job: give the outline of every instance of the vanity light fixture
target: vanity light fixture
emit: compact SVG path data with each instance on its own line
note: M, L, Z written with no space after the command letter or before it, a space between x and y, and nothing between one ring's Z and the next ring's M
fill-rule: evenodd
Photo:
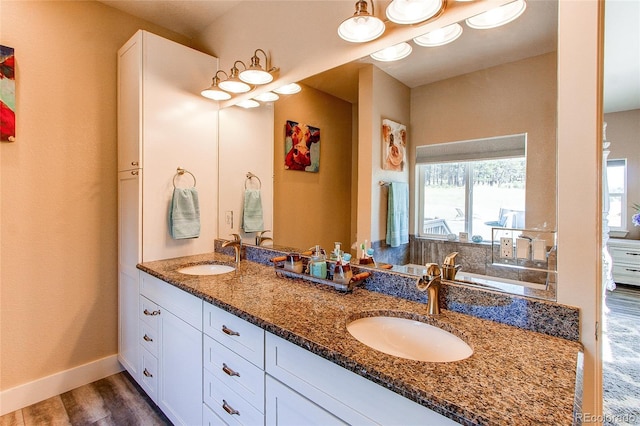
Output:
M250 60L250 66L239 73L239 78L246 83L257 85L269 83L273 80L273 76L270 72L275 69L267 71L260 65L260 60L257 55L259 51L264 55L266 67L268 64L268 58L265 52L261 49L257 49L254 53Z
M301 86L296 83L292 83L285 85L273 90L275 93L284 95L293 94L297 93L301 91Z
M404 58L411 54L413 48L407 42L403 42L398 44L388 47L372 54L370 56L377 61L388 62L399 60Z
M385 30L385 25L382 20L374 16L375 10L373 0L371 0L372 14L367 11L368 2L364 0L358 0L355 4L356 11L353 16L347 19L341 23L338 29L338 35L343 39L349 42L353 42L358 43L371 41L381 36Z
M457 23L452 24L430 32L412 39L417 45L425 47L432 47L441 46L452 42L459 38L463 31L462 26Z
M443 9L443 0L394 0L387 6L386 15L389 20L395 23L402 24L414 24L425 21L434 16Z
M262 102L272 102L276 101L280 98L279 97L276 93L268 91L263 93L262 93L252 98L255 100Z
M216 72L216 73L212 80L212 85L208 88L201 91L201 95L207 98L218 101L227 100L231 98L230 94L224 91L219 87L220 79L217 74L221 72L227 76L227 75L224 71L220 70Z
M526 2L523 0L517 0L487 11L475 16L469 18L465 21L468 26L475 29L488 29L498 27L513 21L519 17L526 10Z
M259 106L259 103L256 101L251 99L247 99L239 102L235 105L237 106L248 109L249 108L254 108Z
M245 93L251 90L251 86L245 82L241 81L238 77L239 69L235 66L239 63L246 67L243 62L238 60L239 61L235 61L233 68L232 68L229 76L226 80L219 82L219 87L225 91L233 93Z

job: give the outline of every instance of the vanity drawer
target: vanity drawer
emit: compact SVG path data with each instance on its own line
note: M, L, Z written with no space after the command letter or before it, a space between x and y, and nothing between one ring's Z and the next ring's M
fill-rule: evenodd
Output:
M238 394L245 399L257 409L262 412L264 411L264 371L254 365L237 354L225 347L210 337L205 334L203 349L204 367L212 373L216 379L223 383Z
M139 327L139 341L141 346L155 357L158 357L159 340L158 338L159 334L156 327L154 327L142 321L141 320Z
M627 265L616 264L614 263L612 272L614 280L617 283L636 285L640 286L640 265L633 266Z
M158 328L159 320L159 315L161 314L161 310L159 306L155 303L143 296L140 296L139 301L140 306L139 311L139 318L145 323L153 330L157 332Z
M243 398L223 383L218 380L212 373L205 369L204 371L204 401L212 410L215 414L227 424L232 425L264 425L264 414L259 411Z
M140 384L145 391L154 402L157 402L158 388L158 365L157 358L144 349L141 349L141 376L142 381Z
M260 368L264 369L264 331L260 328L236 316L210 304L204 302L204 321L203 328L205 333L217 341Z
M631 265L635 265L640 267L640 248L630 247L614 247L610 246L610 253L615 263L622 263Z

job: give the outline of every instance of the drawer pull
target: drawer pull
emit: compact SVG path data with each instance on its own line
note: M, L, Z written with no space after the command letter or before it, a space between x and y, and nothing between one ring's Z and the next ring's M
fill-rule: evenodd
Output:
M240 374L237 372L228 367L224 362L223 364L222 371L224 371L227 375L231 376L235 376L240 377Z
M231 415L238 415L240 414L239 411L238 411L234 409L224 400L223 401L222 408L228 413Z
M133 166L138 166L139 164L139 162L137 161L132 161L131 164Z
M145 334L143 337L144 340L148 342L152 342L153 340L153 339L149 337L149 336Z
M148 377L150 378L154 376L145 368L143 372L144 376Z
M633 272L640 272L640 269L637 269L625 268L626 271Z
M136 176L140 173L137 171L131 171L131 175Z
M627 255L637 256L640 256L640 253L628 252L624 253Z
M150 312L146 309L144 309L143 313L148 316L155 316L160 315L160 310L155 310L151 312Z
M222 325L222 331L226 334L232 336L240 336L240 333L237 332L226 327L226 325Z

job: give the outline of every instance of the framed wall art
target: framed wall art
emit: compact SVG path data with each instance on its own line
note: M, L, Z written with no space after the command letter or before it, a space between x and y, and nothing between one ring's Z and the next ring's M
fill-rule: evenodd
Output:
M382 119L382 170L402 171L404 170L406 154L407 136L406 126L388 119Z
M318 172L320 157L319 153L320 139L320 129L312 126L289 120L287 120L285 127L285 169L312 172Z
M16 109L15 86L15 66L14 49L10 47L0 45L0 141L5 142L15 142L15 126L16 120L15 113Z

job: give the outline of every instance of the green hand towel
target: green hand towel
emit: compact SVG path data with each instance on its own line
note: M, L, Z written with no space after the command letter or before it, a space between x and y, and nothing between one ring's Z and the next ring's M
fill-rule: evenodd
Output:
M409 207L408 188L408 184L403 182L391 182L389 186L388 195L387 227L386 238L386 243L392 247L396 247L409 242L408 233L408 220L409 216L408 211Z
M173 239L181 239L198 238L200 233L200 214L199 209L198 194L194 186L191 188L175 188L173 194L170 210L169 219L169 228L170 234Z
M260 190L256 189L246 189L244 195L243 222L243 228L244 232L256 232L264 230L263 215Z

